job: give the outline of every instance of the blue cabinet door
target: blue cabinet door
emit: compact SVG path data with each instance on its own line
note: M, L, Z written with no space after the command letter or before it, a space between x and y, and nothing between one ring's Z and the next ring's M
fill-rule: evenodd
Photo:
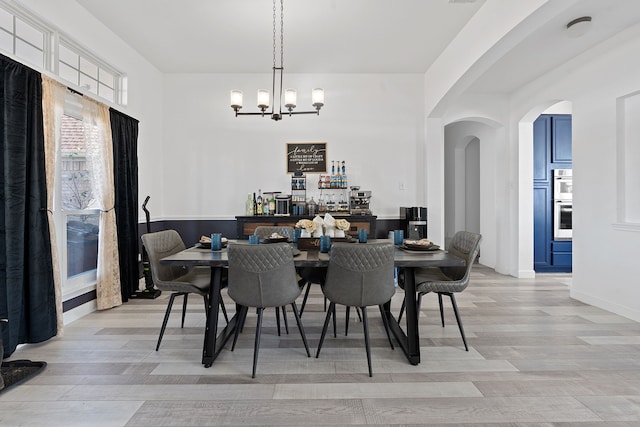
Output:
M552 116L551 163L555 166L570 166L572 162L572 125L571 116L567 115L558 115L556 116Z

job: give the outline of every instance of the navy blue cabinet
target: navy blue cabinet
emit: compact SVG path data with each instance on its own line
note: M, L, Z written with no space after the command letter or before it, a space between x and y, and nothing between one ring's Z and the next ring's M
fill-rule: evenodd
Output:
M534 173L533 191L534 217L534 271L539 272L570 272L572 268L572 240L553 240L553 169L570 169L572 160L571 115L541 115L534 123L534 144L533 151Z

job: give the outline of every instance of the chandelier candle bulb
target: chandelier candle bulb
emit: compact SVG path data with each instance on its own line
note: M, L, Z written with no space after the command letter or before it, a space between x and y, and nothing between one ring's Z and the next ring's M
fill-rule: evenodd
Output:
M230 100L231 106L234 110L238 110L242 108L243 104L243 95L242 91L236 90L232 90L230 93Z
M285 107L290 111L297 106L297 93L295 89L286 89L285 94Z
M322 88L314 88L312 91L312 105L319 110L324 104L324 89Z
M257 95L257 107L263 111L266 110L269 106L270 94L268 90L258 90Z

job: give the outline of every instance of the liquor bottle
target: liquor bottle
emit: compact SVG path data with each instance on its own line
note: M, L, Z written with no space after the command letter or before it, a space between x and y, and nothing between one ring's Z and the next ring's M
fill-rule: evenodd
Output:
M256 202L256 214L258 215L262 215L263 213L263 201L261 189L259 189L259 191Z
M337 166L336 180L336 184L335 188L339 189L342 188L342 176L340 167L340 163L341 162L337 161L338 165Z
M342 188L344 189L348 188L347 182L346 169L345 165L345 161L343 159L342 164Z
M252 194L250 192L247 197L247 199L245 203L245 214L248 216L252 216L254 211Z
M262 208L262 214L265 215L269 215L269 201L267 196L266 195L268 193L265 193L265 196L263 199Z
M269 215L275 215L276 207L276 202L274 194L272 193L270 198L268 204Z
M332 161L331 171L330 180L330 187L331 189L336 188L336 184L335 167L335 163L336 162Z
M254 191L253 196L253 206L252 204L253 210L252 208L254 217L256 214L257 216L257 207L256 194Z

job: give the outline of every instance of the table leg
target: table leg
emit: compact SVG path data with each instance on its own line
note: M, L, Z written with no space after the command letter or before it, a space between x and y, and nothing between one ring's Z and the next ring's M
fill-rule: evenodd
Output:
M217 357L230 337L234 334L238 319L238 309L227 325L218 336L218 321L219 309L221 298L220 294L222 279L222 267L212 267L210 293L208 301L208 313L205 330L204 343L202 362L206 368L210 368Z
M404 282L406 314L406 334L399 325L397 320L391 312L390 307L390 302L384 305L384 310L388 320L390 328L405 354L408 360L412 365L416 365L420 363L420 351L418 329L418 316L416 304L415 279L415 273L414 268L409 267L405 267L404 272L405 282Z

